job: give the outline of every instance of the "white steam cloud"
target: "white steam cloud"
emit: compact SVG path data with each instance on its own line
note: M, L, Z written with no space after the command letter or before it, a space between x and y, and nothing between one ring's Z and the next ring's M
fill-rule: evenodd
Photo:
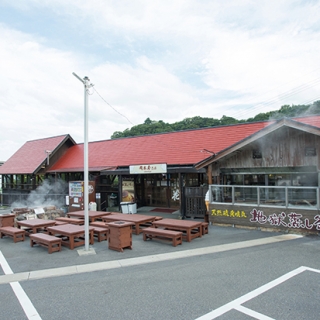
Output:
M26 195L26 199L13 202L10 208L20 208L25 207L32 208L49 206L54 206L58 209L66 205L65 200L66 196L68 193L68 185L65 181L61 180L53 181L49 180L45 180L37 189L30 192L30 194Z

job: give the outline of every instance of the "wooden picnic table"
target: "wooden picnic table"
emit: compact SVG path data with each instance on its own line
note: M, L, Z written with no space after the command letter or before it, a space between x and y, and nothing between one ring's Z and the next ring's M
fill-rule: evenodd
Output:
M47 228L48 227L56 225L54 220L36 219L38 218L35 219L27 220L17 221L17 224L18 228L23 229L22 227L25 227L26 235L33 234L34 234L41 230L42 229L46 230Z
M141 226L146 224L147 223L151 223L157 218L154 216L145 215L137 214L123 214L119 213L121 214L111 214L101 217L103 221L108 222L120 221L131 222L134 224L134 232L137 236L138 235L142 232L142 230Z
M68 224L80 225L84 225L85 222L84 219L78 218L61 217L60 217L58 217L54 220L60 222L64 222Z
M72 250L76 247L81 246L85 244L85 228L83 225L66 224L62 225L49 227L47 228L49 233L49 235L53 235L62 238L62 245L66 246L70 249ZM90 244L94 244L94 228L89 226L89 242Z
M108 213L104 211L88 211L88 217L90 222L96 221L97 220L102 218L100 217L107 215ZM85 218L85 214L84 210L82 210L80 211L68 212L67 215L69 218L74 217L83 219Z
M159 227L171 230L180 231L184 232L183 233L183 239L188 241L189 243L193 239L198 237L202 237L202 222L198 222L194 221L186 220L171 219L167 218L169 219L164 219L156 221L155 221L151 224L155 227Z

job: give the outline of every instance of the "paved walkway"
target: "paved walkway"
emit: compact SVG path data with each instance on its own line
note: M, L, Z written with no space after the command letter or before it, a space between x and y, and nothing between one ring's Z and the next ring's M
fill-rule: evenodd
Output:
M0 263L5 274L0 277L0 284L14 282L33 280L38 279L90 272L112 269L150 263L184 258L227 251L235 250L274 243L284 241L292 240L302 237L298 235L279 235L277 236L264 238L227 244L199 248L195 249L179 251L154 255L149 255L141 257L101 262L63 267L45 269L26 272L13 273L1 251L0 252ZM39 254L44 254L44 252L39 252Z
M253 251L256 259L258 254L261 260L264 255L259 248L273 250L278 246L295 246L293 240L304 243L305 238L300 235L258 231L228 227L221 227L209 225L209 233L188 243L184 241L182 245L175 247L169 244L158 241L143 241L141 234L132 236L133 250L125 249L122 253L108 249L108 241L96 242L92 247L97 254L91 255L79 255L78 251L84 249L73 250L63 247L61 251L49 255L44 247L30 247L28 239L23 242L13 243L12 239L6 238L0 239L1 244L0 255L0 285L4 289L10 286L26 315L27 319L41 319L40 314L45 318L49 316L46 307L37 301L37 295L30 295L31 287L38 293L40 283L55 283L57 288L61 287L56 293L68 290L64 285L64 281L74 284L71 279L78 279L80 290L82 283L79 278L88 278L88 284L95 278L105 281L105 278L100 278L101 272L106 271L115 278L108 278L107 285L117 285L117 281L131 282L136 275L129 276L136 271L146 273L146 277L154 278L153 270L157 270L157 275L165 271L158 267L157 263L168 266L182 265L186 268L197 262L191 257L196 257L210 265L212 260L217 270L223 270L232 264L219 259L231 259L238 256L239 252L249 254ZM197 300L198 314L204 315L198 319L211 319L225 315L227 318L236 312L260 319L271 319L256 312L245 303L296 275L308 271L319 273L320 270L302 267L289 272L265 285L251 292L243 290L249 294L243 295L227 304L220 303L220 307L208 313L208 309L202 306L201 300ZM150 211L149 207L137 212L140 213L179 219L179 214L169 214ZM80 305L71 299L72 293L66 305L66 310L59 310L59 315L67 315L71 303L75 307ZM193 287L197 286L198 276L192 284L192 273L189 273L190 277L188 283L183 283L183 290L187 286ZM141 304L136 312L140 316L143 311ZM140 297L144 295L145 288L141 287ZM115 308L113 299L108 310ZM226 255L220 255L225 252L234 252L234 254ZM205 269L201 272L198 264L197 271L205 274ZM131 303L131 309L135 308L136 302ZM169 273L165 275L175 278L173 273ZM208 278L208 282L215 281L214 278ZM10 314L12 308L8 307L7 313ZM104 317L105 313L104 308L100 310ZM221 278L224 273L232 275L226 271L220 274ZM203 288L201 290L209 290L210 286ZM138 287L133 291L138 295ZM233 289L236 282L231 281ZM210 287L214 288L216 284L212 283ZM33 307L36 300L37 308ZM122 278L117 280L117 274ZM56 290L54 285L50 290ZM223 268L219 267L220 260ZM175 317L173 311L170 316ZM239 261L243 262L242 255ZM230 281L228 277L225 283ZM19 307L15 311L19 313ZM44 284L43 289L48 287ZM161 280L159 283L161 291ZM94 294L95 290L89 294ZM14 300L9 302L14 304ZM167 304L170 300L162 304ZM233 291L230 287L229 292ZM119 306L121 311L121 302ZM165 288L165 292L169 289Z

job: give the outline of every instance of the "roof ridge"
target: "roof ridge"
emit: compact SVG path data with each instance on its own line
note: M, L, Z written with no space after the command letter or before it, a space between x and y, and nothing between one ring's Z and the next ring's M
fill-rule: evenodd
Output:
M43 140L48 140L54 138L63 137L70 136L70 134L60 134L62 135L58 135L44 138L35 139L26 141L27 142L31 142Z

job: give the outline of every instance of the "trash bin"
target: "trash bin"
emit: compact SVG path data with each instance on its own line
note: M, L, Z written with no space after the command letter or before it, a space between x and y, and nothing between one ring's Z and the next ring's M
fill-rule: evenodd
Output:
M123 214L128 214L129 212L129 206L130 202L122 202L120 203L121 207L121 210Z
M121 209L122 213L127 214L132 214L137 213L137 207L136 203L128 202L121 202L120 205L121 205Z
M97 203L95 202L90 202L89 205L89 209L88 207L89 211L97 211Z
M121 221L115 221L113 222L109 222L108 225L109 232L108 241L108 248L114 250L116 250L122 252L124 248L128 248L132 249L132 227L133 223Z
M128 207L129 214L136 214L137 212L137 204L135 203L130 203L128 206Z

